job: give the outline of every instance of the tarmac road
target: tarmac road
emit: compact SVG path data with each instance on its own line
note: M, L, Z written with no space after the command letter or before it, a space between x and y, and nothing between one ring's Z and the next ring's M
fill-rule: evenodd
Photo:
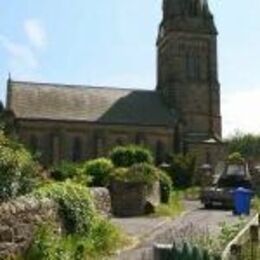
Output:
M136 248L121 253L114 259L127 260L152 260L153 245L156 243L169 244L173 243L173 241L177 241L182 238L182 236L188 235L192 232L197 232L199 233L204 232L213 236L217 235L221 230L220 224L224 222L228 224L234 224L240 220L238 216L233 216L232 211L229 211L221 209L215 209L207 210L197 201L185 201L187 211L181 216L173 220L165 218L135 218L113 219L113 223L118 225L130 235L138 238L140 242ZM249 220L252 216L245 218Z

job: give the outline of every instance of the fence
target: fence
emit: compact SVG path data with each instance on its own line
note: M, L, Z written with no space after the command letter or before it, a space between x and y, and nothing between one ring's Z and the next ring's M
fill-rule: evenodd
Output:
M154 249L154 260L206 260L221 260L221 256L210 256L210 255L207 251L207 250L200 249L197 247L191 246L185 243L182 247L177 246L173 245L156 245Z
M225 260L255 260L260 259L260 242L259 238L260 220L260 215L256 215L250 222L228 245L224 251L222 255L222 259Z

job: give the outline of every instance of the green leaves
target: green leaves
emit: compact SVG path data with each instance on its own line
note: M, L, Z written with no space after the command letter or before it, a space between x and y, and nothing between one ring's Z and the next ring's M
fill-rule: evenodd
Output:
M128 145L130 146L120 146L113 149L111 153L110 157L113 163L116 167L129 167L133 165L133 164L146 163L151 164L154 162L154 158L149 150L142 147L133 145Z
M89 161L84 164L81 169L82 174L86 176L90 176L91 180L90 182L92 186L99 187L107 186L110 174L114 168L113 163L108 159L104 158L100 158L98 159Z
M146 163L138 163L140 164L135 164L128 168L119 168L115 170L114 171L111 175L111 180L114 181L118 181L136 183L143 183L148 185L152 185L155 181L159 180L160 176L160 170L154 166L151 165Z
M251 159L259 159L260 149L260 137L259 135L247 134L238 133L228 139L227 141L229 153L233 153L238 152L247 160Z
M35 196L40 198L45 197L52 199L58 203L59 207L59 211L64 223L65 228L68 233L75 234L74 233L87 235L91 231L92 227L95 216L95 211L93 202L88 189L81 185L69 181L61 183L53 183L35 191L34 194Z
M1 131L0 133L0 202L28 193L35 187L37 186L40 177L39 172L39 166L33 159L30 153L21 145L12 140L7 138Z

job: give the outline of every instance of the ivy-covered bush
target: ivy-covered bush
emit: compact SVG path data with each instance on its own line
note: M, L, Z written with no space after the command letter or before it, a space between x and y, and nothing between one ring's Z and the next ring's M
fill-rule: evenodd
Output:
M135 164L144 163L151 164L155 161L150 151L148 149L138 146L130 145L128 146L120 146L113 149L111 153L110 157L113 163L116 167L129 167Z
M33 159L31 154L20 144L13 140L7 138L4 133L0 131L0 202L31 192L35 188L39 182L40 178L39 171L39 166Z
M90 184L91 186L100 187L106 186L108 184L109 176L112 171L114 167L112 162L108 159L104 158L100 158L98 159L89 161L84 164L81 169L82 174L90 177Z
M187 188L191 186L192 186L192 182L195 175L196 167L196 157L192 154L185 154L187 155L179 154L175 154L177 155L172 155L169 162L170 166L168 172L173 182L175 187L180 188Z
M59 207L59 214L63 224L64 231L60 233L56 223L46 223L39 227L34 237L33 241L25 255L25 259L32 260L36 259L41 260L58 260L62 259L67 260L73 259L77 260L92 259L103 259L103 256L107 256L115 252L115 250L129 243L129 239L121 231L115 227L106 219L100 216L94 208L92 198L87 187L68 180L64 182L53 183L34 191L33 194L36 198L49 198L55 201Z
M88 188L76 183L69 181L59 183L53 183L43 187L39 189L34 192L34 196L41 198L48 198L52 199L58 203L60 215L63 220L66 231L71 234L85 235L91 232L95 218L96 213L94 207L93 201L89 192Z
M161 200L162 203L168 203L170 199L172 189L173 185L172 181L168 174L162 171L159 171L160 188Z
M143 183L148 185L152 185L155 181L159 180L159 176L160 172L155 166L145 163L141 163L139 164L135 164L133 165L129 168L119 168L114 171L111 176L111 180L114 181L130 182L135 183Z

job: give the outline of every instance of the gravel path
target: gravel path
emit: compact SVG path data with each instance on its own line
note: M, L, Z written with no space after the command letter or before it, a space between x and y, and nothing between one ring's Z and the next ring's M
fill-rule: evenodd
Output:
M218 234L220 230L220 223L234 224L239 221L239 217L233 216L232 212L218 209L207 210L203 209L200 203L196 202L186 202L186 207L187 211L181 216L173 220L165 218L141 218L119 219L113 219L113 222L118 225L129 234L138 238L140 242L136 248L122 253L114 259L127 260L149 260L153 259L152 255L153 251L153 245L156 243L169 244L179 239L181 234L189 234L189 232L206 232L213 236ZM247 217L248 221L252 217Z

